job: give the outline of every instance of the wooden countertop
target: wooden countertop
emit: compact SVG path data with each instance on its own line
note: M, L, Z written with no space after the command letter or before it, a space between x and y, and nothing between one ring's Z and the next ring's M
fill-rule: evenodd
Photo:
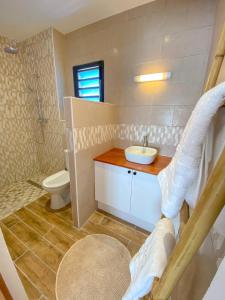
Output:
M147 173L154 175L156 175L170 163L171 159L170 157L162 156L158 155L153 163L149 165L145 165L134 163L127 161L125 157L124 150L118 148L114 148L109 151L93 159L96 161L126 168L131 169L142 172Z

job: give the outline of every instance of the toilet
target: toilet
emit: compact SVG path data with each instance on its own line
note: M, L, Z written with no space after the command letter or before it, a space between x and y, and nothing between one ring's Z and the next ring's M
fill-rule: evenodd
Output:
M68 168L69 167L68 158L68 149L64 150L66 166L66 170L62 170L44 179L42 183L42 186L44 190L51 194L50 208L54 210L57 210L62 208L66 206L70 201L70 180Z

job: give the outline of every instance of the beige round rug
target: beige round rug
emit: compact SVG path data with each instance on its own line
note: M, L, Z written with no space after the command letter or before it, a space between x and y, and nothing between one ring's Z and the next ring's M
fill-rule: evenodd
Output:
M78 300L121 300L130 282L129 264L131 257L129 252L125 246L119 241L107 235L101 234L97 234L93 235L89 235L72 246L65 255L58 269L56 281L56 296L58 300L65 300L69 299Z

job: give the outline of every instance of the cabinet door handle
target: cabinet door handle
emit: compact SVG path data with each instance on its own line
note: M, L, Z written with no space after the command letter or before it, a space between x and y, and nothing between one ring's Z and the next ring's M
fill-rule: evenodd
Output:
M132 171L128 170L128 174L132 173L130 172Z
M133 175L136 175L138 173L134 172L133 171Z

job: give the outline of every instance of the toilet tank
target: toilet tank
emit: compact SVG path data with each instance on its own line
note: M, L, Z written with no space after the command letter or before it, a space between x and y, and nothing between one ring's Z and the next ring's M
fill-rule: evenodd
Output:
M67 170L69 170L69 150L68 149L64 149L65 164Z

